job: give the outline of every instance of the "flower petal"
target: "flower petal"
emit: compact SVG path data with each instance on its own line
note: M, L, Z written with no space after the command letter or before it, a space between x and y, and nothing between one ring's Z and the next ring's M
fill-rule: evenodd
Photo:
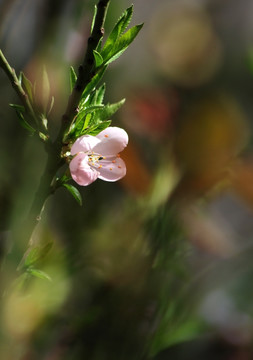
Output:
M100 142L94 146L93 151L96 153L104 155L115 155L122 151L127 145L128 143L128 135L125 130L122 129L118 127L109 127L101 132L95 137L100 140Z
M88 152L93 150L94 146L96 146L99 142L100 144L100 139L97 138L97 137L89 135L84 135L80 137L74 142L74 143L71 148L71 155L74 155L80 152Z
M71 175L74 181L80 185L85 186L89 185L97 179L99 174L96 170L91 168L88 164L88 156L81 152L76 155L71 161L69 165Z
M126 167L125 163L121 158L115 157L110 160L103 160L99 162L103 166L100 168L98 168L99 173L98 178L103 180L112 182L120 179L126 175Z

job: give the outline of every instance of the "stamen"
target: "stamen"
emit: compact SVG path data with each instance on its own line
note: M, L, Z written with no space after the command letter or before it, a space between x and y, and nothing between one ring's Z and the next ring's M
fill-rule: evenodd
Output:
M113 160L112 159L112 163L115 163L117 161Z
M119 170L121 167L122 166L118 166Z
M120 158L120 154L117 154L117 157Z
M104 136L104 137L108 138L109 137L106 133Z
M112 168L109 169L112 171Z

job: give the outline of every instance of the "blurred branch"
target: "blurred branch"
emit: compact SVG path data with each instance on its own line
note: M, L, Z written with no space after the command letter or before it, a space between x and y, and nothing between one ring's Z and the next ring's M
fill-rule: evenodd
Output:
M97 47L103 36L104 32L103 28L108 7L110 0L100 0L97 5L97 9L93 29L89 38L86 53L82 65L79 66L77 80L74 88L70 96L66 110L62 117L62 121L57 138L53 143L50 139L44 143L48 154L47 162L31 207L26 219L24 226L18 230L16 238L19 239L30 240L35 227L39 223L44 204L48 197L55 192L55 188L52 184L58 169L65 163L61 157L62 143L63 136L66 129L70 124L73 118L76 114L77 108L83 91L96 73L95 68L95 61L93 52ZM7 60L0 49L0 65L8 77L15 91L19 97L23 105L28 116L30 116L37 121L36 114L28 97L16 75L15 71L9 64Z
M14 69L10 66L2 51L0 49L0 66L6 74L10 81L13 88L20 99L25 109L27 115L32 118L35 122L37 125L38 121L32 106L26 93L22 87Z

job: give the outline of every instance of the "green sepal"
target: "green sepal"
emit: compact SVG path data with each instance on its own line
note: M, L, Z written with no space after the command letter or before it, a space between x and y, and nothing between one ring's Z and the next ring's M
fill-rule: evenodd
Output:
M31 275L38 278L45 280L52 281L51 277L45 272L41 270L33 268L34 267L30 267L26 269L26 272Z
M70 75L69 73L70 79L70 86L71 92L72 92L76 82L77 78L77 76L75 71L73 67L71 65L70 70Z
M36 130L25 120L24 116L24 112L25 110L23 106L15 104L10 104L11 107L14 108L19 120L22 127L29 131L32 135L34 134Z
M81 207L82 205L82 198L80 193L76 187L72 185L64 183L63 185L70 193L78 203Z
M27 78L23 72L21 72L20 75L20 82L23 89L26 93L31 104L32 104L34 100L33 97L33 86L29 79Z
M99 52L95 50L93 50L93 53L95 61L96 68L99 68L103 63L103 58Z
M135 26L131 28L118 39L110 51L104 51L104 49L103 49L101 54L104 60L104 64L107 65L118 58L128 47L133 41L143 26L143 24L141 24Z

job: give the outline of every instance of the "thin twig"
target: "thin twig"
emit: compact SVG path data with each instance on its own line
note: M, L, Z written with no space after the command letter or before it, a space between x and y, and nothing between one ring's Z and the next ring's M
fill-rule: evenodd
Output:
M2 51L0 49L0 66L6 74L10 81L13 88L20 99L25 109L27 115L33 119L37 124L38 122L36 115L30 102L28 96L22 87L20 82L17 76L15 71L9 64Z

